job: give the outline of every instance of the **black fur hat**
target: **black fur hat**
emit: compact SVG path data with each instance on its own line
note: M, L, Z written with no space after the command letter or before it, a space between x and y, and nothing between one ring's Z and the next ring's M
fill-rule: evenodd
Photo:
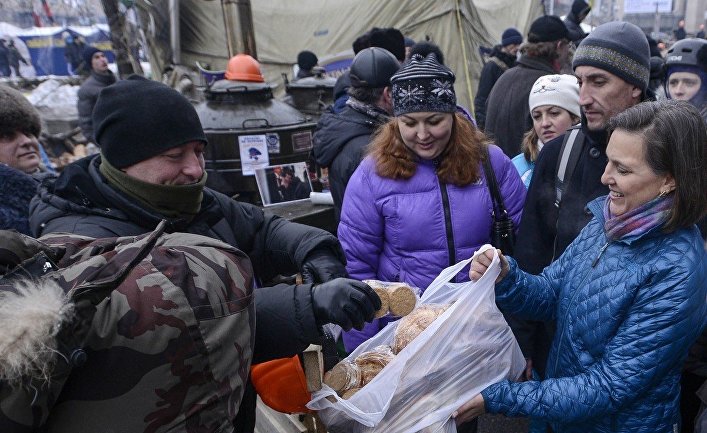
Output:
M5 136L9 136L13 135L18 131L22 132L27 135L33 135L38 138L41 131L41 125L39 113L25 97L18 91L8 86L0 85L0 135Z

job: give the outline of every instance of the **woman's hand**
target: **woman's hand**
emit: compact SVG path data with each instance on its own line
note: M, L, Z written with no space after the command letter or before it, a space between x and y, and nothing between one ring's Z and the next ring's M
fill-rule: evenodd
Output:
M485 413L485 403L481 394L478 394L469 401L457 409L452 415L457 426L461 424L472 420Z
M478 280L485 272L491 264L493 259L493 250L488 249L474 258L471 263L470 271L469 275L471 280L474 281ZM507 260L500 249L496 249L499 256L501 265L501 270L499 275L495 282L496 284L505 277L509 271L509 265Z

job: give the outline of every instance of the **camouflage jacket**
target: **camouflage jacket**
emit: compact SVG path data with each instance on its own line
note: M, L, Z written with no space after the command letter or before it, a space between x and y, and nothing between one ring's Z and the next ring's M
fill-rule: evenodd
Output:
M0 431L5 432L214 432L231 431L251 363L254 341L255 314L251 260L242 252L217 240L193 234L162 234L164 223L154 232L136 237L96 239L66 234L46 236L39 242L12 232L0 231L0 270L24 262L0 280L0 386ZM30 280L18 278L29 272L36 277Z

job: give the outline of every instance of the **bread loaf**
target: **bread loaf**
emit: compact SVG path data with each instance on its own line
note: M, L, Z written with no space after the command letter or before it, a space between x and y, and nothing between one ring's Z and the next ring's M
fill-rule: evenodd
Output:
M341 396L344 399L348 399L361 389L359 388L353 388L344 392Z
M371 350L360 354L354 361L359 368L360 372L360 381L359 386L362 387L371 382L372 379L395 357L390 346L379 346Z
M360 369L356 364L345 360L338 363L329 371L324 374L324 383L330 387L340 395L346 391L359 385L360 381Z
M397 282L385 282L377 280L363 280L363 282L369 285L378 295L381 300L381 308L377 310L374 317L379 318L384 316L389 313L395 316L401 317L410 313L414 308L417 302L417 293L413 288L406 284Z
M426 305L422 305L400 320L395 333L394 342L392 349L395 354L399 353L413 340L421 333L438 317L445 312L449 305L437 305L430 304Z
M416 307L417 297L412 288L405 284L396 284L388 287L389 297L389 307L391 314L401 317L408 315Z

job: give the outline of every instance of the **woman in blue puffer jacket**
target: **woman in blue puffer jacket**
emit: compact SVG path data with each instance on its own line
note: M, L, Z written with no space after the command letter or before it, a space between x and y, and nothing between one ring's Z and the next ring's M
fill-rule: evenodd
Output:
M424 290L443 269L469 256L483 244L489 243L492 223L492 202L482 167L482 158L489 158L507 211L517 228L521 216L526 190L514 166L497 146L487 145L485 136L460 114L456 114L456 100L453 84L455 75L431 54L424 58L418 54L391 78L394 119L384 125L370 146L370 154L357 169L346 187L338 236L347 257L347 270L351 278L406 282ZM345 347L349 352L383 328L390 319L384 318L365 325L363 331L352 330L344 334ZM460 280L468 278L465 271L459 275Z
M610 120L611 135L607 150L608 163L601 181L609 187L610 195L592 201L588 206L595 216L559 259L536 276L521 271L512 258L502 258L502 270L496 286L497 303L514 313L543 320L557 320L557 330L548 362L546 380L517 383L506 381L491 385L459 409L455 415L457 422L463 422L484 412L503 413L511 416L528 415L549 420L555 432L638 432L667 433L680 431L679 394L680 372L690 346L707 324L707 253L695 223L707 213L707 129L696 109L685 102L665 101L640 103ZM486 254L472 262L471 279L479 278L491 261Z

